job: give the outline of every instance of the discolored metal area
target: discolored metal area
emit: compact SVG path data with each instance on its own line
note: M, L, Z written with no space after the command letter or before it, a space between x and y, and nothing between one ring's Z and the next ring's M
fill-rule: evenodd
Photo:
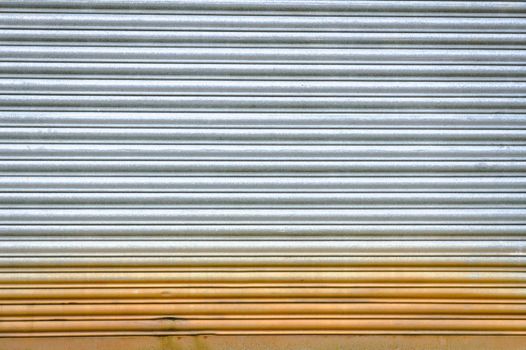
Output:
M291 335L269 336L255 336L235 335L231 336L203 335L195 336L140 336L118 337L95 337L11 338L0 338L0 345L6 349L21 350L36 348L43 350L65 349L70 350L111 350L121 348L132 350L204 350L209 349L224 350L267 349L295 349L299 347L307 350L342 349L389 350L395 347L406 349L422 349L437 350L448 349L489 350L503 348L514 350L524 349L525 336L437 336L421 335L417 336L397 335L378 335L374 336L360 335Z
M420 1L90 0L0 1L0 349L253 349L525 349L526 339L526 3L519 1Z

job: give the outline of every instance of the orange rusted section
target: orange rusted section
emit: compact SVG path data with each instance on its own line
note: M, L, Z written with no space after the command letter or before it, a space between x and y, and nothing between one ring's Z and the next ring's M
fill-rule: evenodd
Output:
M202 334L235 335L358 334L526 335L526 273L520 269L495 268L490 265L472 269L459 258L457 269L424 266L368 268L347 266L335 268L319 267L315 270L295 267L277 267L260 270L255 263L252 269L217 268L213 271L199 268L127 269L108 267L92 271L86 269L36 268L5 270L0 273L0 333L4 336L18 338L28 337L65 336L195 335Z
M234 302L249 301L255 302L278 301L296 302L313 300L320 301L349 300L353 302L361 300L376 301L386 300L390 302L405 300L425 302L436 301L458 302L463 303L471 301L476 302L518 302L523 303L526 296L526 290L525 286L466 286L429 286L405 285L399 286L392 286L334 287L300 286L290 287L283 285L272 287L261 287L241 285L234 287L227 286L179 287L175 285L163 287L158 285L152 286L147 285L122 287L114 286L109 287L102 285L97 287L91 286L67 286L63 288L48 286L40 286L34 289L11 286L5 289L0 289L0 297L7 303L19 303L24 300L33 303L43 303L82 300L96 303L103 302L113 303L118 300L125 302L137 302L144 303L151 299L157 302L165 301L174 303L198 301L221 302L230 301Z
M0 273L1 286L0 291L0 334L10 337L149 335L229 334L373 334L526 335L526 288L524 272L483 269L479 272L402 269L394 271L366 271L359 269L343 271L322 270L316 271L291 270L243 271L124 271L108 268L100 272L51 270Z
M104 320L28 321L12 321L0 323L0 332L6 336L29 336L33 334L66 335L78 335L87 334L91 335L162 334L197 334L201 333L224 334L266 334L270 333L279 334L355 334L386 333L419 334L526 334L526 319L422 319L321 319L186 319L174 317L165 317L156 319Z
M261 303L145 303L81 304L32 304L28 305L6 304L0 308L0 316L4 319L21 319L25 318L38 319L43 319L48 316L57 315L74 318L104 317L113 318L125 317L144 318L155 316L167 316L176 315L182 318L207 318L219 316L223 318L256 318L317 318L324 317L331 318L337 316L341 318L391 318L395 317L410 318L440 317L445 318L453 316L461 318L477 317L483 315L494 317L526 317L526 304L510 303L495 304L491 303L473 303L469 304L459 303L372 303L363 301L348 303L341 302L329 303L312 303L303 302L287 303L283 302Z

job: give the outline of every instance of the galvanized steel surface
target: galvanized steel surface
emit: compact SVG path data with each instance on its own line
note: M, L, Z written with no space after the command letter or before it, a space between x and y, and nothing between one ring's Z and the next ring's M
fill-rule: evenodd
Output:
M0 1L0 335L6 337L226 334L371 334L526 335L526 27L526 3L518 1L314 1L76 0Z

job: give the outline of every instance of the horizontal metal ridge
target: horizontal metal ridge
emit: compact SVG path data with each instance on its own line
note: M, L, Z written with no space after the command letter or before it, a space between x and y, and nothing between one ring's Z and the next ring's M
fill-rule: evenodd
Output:
M291 144L340 144L366 144L375 145L402 144L406 145L415 144L427 144L431 145L448 144L482 144L486 145L497 144L501 145L526 144L526 129L475 129L471 130L451 129L376 129L354 128L350 125L346 128L310 128L304 129L299 127L293 129L291 124L288 128L263 128L259 129L245 128L230 129L224 128L156 128L80 127L76 128L58 127L0 127L0 139L2 143L18 143L22 144L41 143L76 143L99 144L102 148L104 144L217 144L279 144L284 145Z
M317 13L317 14L332 13L340 15L373 14L396 14L426 16L443 14L450 16L456 16L468 14L482 16L504 16L515 17L526 13L526 5L520 1L398 1L341 1L337 0L315 1L301 1L287 0L268 2L263 2L255 0L223 0L219 1L209 0L201 1L183 0L155 1L147 0L134 1L132 7L127 0L93 0L88 3L81 0L48 0L44 1L30 0L5 0L0 5L0 10L7 11L58 11L101 12L105 11L123 13L129 12L178 13L228 13L251 14L255 12L262 13L284 13L297 15Z
M413 192L428 192L439 193L444 192L467 193L472 192L491 193L514 192L526 192L526 177L361 177L357 176L345 177L341 176L335 177L271 177L257 176L232 178L228 177L163 177L159 176L149 177L125 176L126 177L102 176L83 177L75 176L55 176L51 177L25 176L0 176L0 192L61 192L65 193L86 192L109 193L115 192L128 193L154 192L161 193L207 193L211 192L222 193L262 193L333 192L337 193L372 192L400 193Z
M200 193L111 193L27 193L0 193L0 208L63 208L116 208L272 208L276 207L285 208L408 208L416 207L423 208L503 208L526 207L526 193L414 193L281 193L277 192L269 193L216 193L210 192Z
M266 239L275 240L320 240L320 237L329 240L362 240L366 239L379 240L383 239L403 241L417 239L425 240L442 239L463 239L470 240L481 238L490 240L495 239L503 239L516 240L526 236L526 224L509 224L503 225L487 223L481 224L453 224L449 223L429 224L391 224L381 223L359 224L355 223L345 224L340 223L336 224L319 223L315 225L303 223L293 224L275 224L271 223L251 224L238 224L232 223L203 225L199 223L177 224L168 224L157 223L141 224L137 222L121 224L84 223L78 224L56 224L44 223L36 224L28 222L16 224L0 223L0 232L4 240L67 240L105 240L185 240L262 240Z
M7 160L22 159L81 159L112 160L118 159L173 160L256 160L260 161L271 160L411 160L443 160L447 161L462 160L526 160L526 145L465 145L461 147L454 145L407 145L403 144L395 145L256 145L246 144L241 147L234 145L210 144L206 145L170 144L151 145L147 144L109 144L105 145L91 144L58 144L47 143L43 144L0 144L0 159Z
M206 31L174 31L88 30L64 30L52 29L48 30L30 29L2 29L0 43L7 44L26 44L43 45L47 43L56 44L112 46L140 44L144 46L194 46L257 46L268 47L285 46L290 48L297 47L407 47L448 47L475 48L479 47L512 48L524 47L526 39L526 33L421 33L417 32L399 33L385 32L381 33L369 32L292 32Z
M454 17L389 17L369 15L359 16L352 15L348 16L320 16L315 13L300 16L286 15L256 15L246 14L242 16L216 15L211 14L203 15L117 14L90 13L12 13L2 12L0 16L0 28L43 29L79 29L180 30L215 30L282 31L286 30L297 31L314 31L318 32L333 31L364 31L381 32L394 31L465 32L526 32L526 18L508 18L504 20L497 18L458 17L456 13Z
M454 304L437 304L385 303L339 303L335 304L327 303L227 303L204 305L199 303L177 304L164 303L160 304L152 303L135 304L95 305L86 304L76 305L2 305L0 312L1 317L28 316L32 318L50 316L82 316L89 314L95 316L112 316L116 317L137 316L183 315L185 317L207 317L227 314L231 317L266 317L294 317L298 318L302 316L321 317L330 315L350 318L371 317L385 317L389 315L393 317L437 317L449 315L480 317L526 315L526 305L516 304L479 304L473 303L464 305Z
M219 80L241 79L249 80L376 80L453 81L458 85L458 81L522 81L526 79L526 67L521 65L458 64L454 63L434 64L419 63L410 65L399 64L310 64L280 63L276 64L252 63L140 63L114 62L110 64L98 62L28 62L21 61L17 62L0 62L0 77L19 78L66 78L73 83L77 78L134 79L138 82L149 79L164 80L178 79ZM83 80L89 85L89 81Z
M0 121L3 126L66 127L80 126L85 127L127 127L158 128L162 130L169 128L198 128L202 129L215 128L231 129L236 128L252 128L256 130L260 128L281 128L285 129L308 128L312 129L335 128L339 129L360 128L370 128L399 129L406 128L431 129L460 129L464 131L475 129L526 129L526 119L521 113L509 114L501 112L489 113L402 113L396 112L374 113L316 113L309 111L298 113L282 112L270 113L246 112L242 113L202 112L108 112L101 111L85 112L73 111L69 112L57 111L0 111Z
M505 255L493 256L486 255L476 256L417 256L329 256L235 256L115 256L28 256L14 256L0 257L0 267L14 271L39 268L43 271L50 269L65 269L69 271L81 268L90 270L111 268L148 270L152 268L171 269L184 269L188 271L192 269L253 269L256 265L258 270L271 269L300 269L316 266L323 270L331 269L333 270L354 268L371 269L398 269L402 268L447 269L466 270L473 269L503 269L511 271L515 269L520 269L526 261L526 257ZM5 300L0 299L0 303L4 304Z
M110 111L180 111L243 112L249 111L264 112L348 112L359 111L384 112L388 111L395 112L460 112L495 112L522 113L526 112L526 98L514 96L507 97L475 96L438 97L430 96L384 96L380 97L358 96L252 96L222 96L218 95L204 96L129 95L127 96L107 94L103 95L40 95L30 94L22 95L2 94L0 98L0 103L4 109L23 110L39 110Z
M57 265L45 265L40 269L29 265L13 266L1 266L0 271L9 274L18 272L34 274L41 272L52 274L57 273L94 273L101 274L107 272L114 274L141 273L161 273L165 272L183 274L219 272L223 274L229 272L246 274L254 271L257 264L257 272L274 273L287 273L296 272L317 273L342 271L347 272L368 272L372 271L385 273L399 271L406 273L417 272L456 272L465 272L469 271L491 273L520 273L524 271L515 265L519 260L509 259L507 255L494 257L488 265L480 264L481 260L485 256L469 256L474 262L468 261L465 265L461 264L457 267L451 265L443 264L439 261L433 264L425 264L433 257L411 256L400 264L387 255L385 261L392 261L394 265L375 266L367 267L359 264L368 260L373 256L358 257L336 256L343 259L338 264L330 265L335 260L325 256L307 256L303 261L296 256L292 256L293 264L285 264L267 265L269 256L254 257L258 263L251 267L242 264L236 265L227 265L209 266L209 259L225 263L229 257L219 256L189 256L175 257L174 262L180 262L173 265L166 264L174 256L158 256L153 258L167 258L164 265L139 267L135 266L117 266L113 265L89 267L75 264L68 267ZM444 256L446 262L459 261L463 256ZM234 256L231 261L245 262L248 256ZM306 266L307 261L317 261L325 261L319 266ZM38 256L33 258L50 262L54 257ZM66 259L77 259L94 258L89 256L70 256ZM389 285L393 283L374 283L377 287ZM203 264L194 264L198 258L203 258ZM105 261L113 258L130 258L128 257L111 257L104 257ZM351 262L349 266L342 265L345 260ZM275 258L284 260L288 256L279 256ZM424 265L416 264L420 259ZM180 263L188 260L186 265ZM3 262L8 257L2 257ZM258 265L260 257L262 264ZM434 285L432 282L425 285ZM147 256L138 258L151 258ZM9 288L10 284L3 287ZM501 284L496 282L495 286ZM409 262L413 263L405 266Z
M468 285L486 287L494 284L525 287L526 273L522 272L448 271L442 271L438 273L434 271L376 271L253 271L175 272L171 271L153 272L114 272L110 271L73 273L67 272L53 272L49 273L15 271L11 272L0 272L0 286L9 287L37 286L41 284L71 285L76 284L92 285L96 286L104 283L106 287L117 286L121 284L138 285L144 287L150 284L185 287L200 286L208 286L213 289L215 285L248 286L254 287L266 285L278 287L282 287L286 284L305 287L314 286L356 287L410 285L419 286L428 284L439 286L457 286Z
M492 49L468 49L460 47L454 49L424 48L403 49L399 48L352 48L290 48L286 47L272 48L242 47L238 48L214 47L157 47L153 50L148 47L74 46L76 47L55 45L44 46L26 45L0 46L0 60L31 61L37 60L45 61L110 62L138 62L142 63L167 62L190 62L241 63L245 62L256 63L341 63L345 64L358 63L413 63L440 64L453 63L476 64L523 64L526 59L526 50Z
M282 224L339 224L373 224L379 222L394 224L400 223L427 224L526 224L526 208L486 209L379 209L224 209L111 209L100 210L96 208L88 209L68 209L64 208L59 211L55 209L0 209L0 221L7 224L119 224L140 223L173 224Z
M391 302L395 301L424 302L441 302L466 303L466 301L482 303L497 303L501 302L523 304L526 292L524 287L505 287L487 286L490 288L476 287L446 287L426 286L419 288L398 286L394 287L365 287L361 288L307 287L296 286L268 288L241 286L237 288L216 286L212 287L189 287L178 288L169 286L140 288L140 286L124 287L83 286L75 288L51 288L44 286L37 288L25 288L21 285L17 288L0 288L0 299L3 304L13 303L18 304L22 302L37 304L61 303L75 301L90 302L94 304L106 304L119 302L142 303L146 301L179 303L198 302L209 304L213 302L274 302L278 301L285 302L322 301L333 302L366 300L371 302L378 301Z
M98 160L94 159L86 160L66 160L53 158L49 160L0 160L0 170L3 175L62 175L66 173L70 175L118 175L122 176L139 175L161 176L172 175L185 176L189 175L196 176L298 176L385 176L385 174L407 176L522 176L526 175L526 161L516 160L507 160L493 161L482 159L468 161L464 160L378 160L307 160L229 160L160 160L156 161L148 160Z
M328 314L304 313L285 315L279 314L271 316L266 314L228 315L212 315L208 316L198 315L180 315L186 319L200 321L198 320L217 321L220 319L233 320L274 320L277 322L283 321L306 320L310 321L319 319L324 320L334 319L339 320L361 320L365 319L380 320L385 319L395 321L398 319L411 320L446 320L450 319L467 320L521 320L525 318L521 315L513 314L485 314L465 315L461 316L454 314L429 314L425 315L419 314L366 314L362 315L358 314L353 315L343 314ZM61 321L83 321L96 323L104 320L121 322L125 321L132 322L135 320L150 320L169 319L176 316L163 314L155 315L148 314L144 315L101 315L91 316L67 315L60 316ZM8 322L39 322L56 321L56 315L44 315L42 316L4 316L3 319Z
M454 318L441 320L437 319L422 320L398 319L350 319L318 319L310 320L306 319L292 320L256 319L251 320L241 319L225 319L221 318L208 320L168 318L149 320L144 320L56 321L43 321L37 322L11 321L0 324L0 330L4 336L38 336L49 335L53 336L108 335L133 335L142 334L151 335L153 331L156 335L171 334L291 334L383 334L387 333L420 334L480 334L525 335L526 320L516 319L501 319L497 322L491 319L465 320Z
M1 78L0 83L0 94L33 94L52 95L56 94L79 95L136 95L143 96L147 95L190 96L204 95L245 96L331 96L432 96L437 98L443 96L467 97L474 96L515 96L526 99L526 82L451 82L355 81L312 81L307 84L302 81L279 81L205 80L131 80L35 79L19 78L15 79ZM29 104L34 97L28 97Z
M104 256L170 256L174 257L193 256L205 258L211 256L243 256L247 257L264 256L278 257L283 256L325 256L329 257L344 256L457 256L500 256L519 257L526 256L526 240L416 240L408 241L386 240L311 240L305 241L300 239L288 240L264 240L255 242L250 240L218 240L212 241L190 240L184 241L178 240L145 240L139 241L129 240L96 240L57 241L41 239L37 240L0 240L0 256L25 257L50 256L62 257L73 256L85 257ZM481 210L473 209L474 215L484 212L489 216L498 210ZM136 273L138 280L157 279L144 274ZM84 273L77 276L63 272L64 278L84 278ZM21 283L30 281L13 272L13 278L19 278ZM106 210L101 210L100 223L105 220ZM80 212L78 210L65 210L63 215ZM412 212L425 212L425 210L405 210L408 214ZM4 219L7 210L0 209L0 213ZM396 278L399 272L395 271L390 276ZM520 210L506 210L512 213L520 213ZM40 213L48 212L51 217L49 211L39 210ZM206 223L206 217L202 217L202 222ZM319 273L316 278L324 279ZM161 272L157 278L164 278ZM104 273L97 274L104 279ZM33 222L29 217L26 223ZM36 210L27 210L28 214ZM437 281L442 277L436 275ZM392 210L394 216L397 210Z

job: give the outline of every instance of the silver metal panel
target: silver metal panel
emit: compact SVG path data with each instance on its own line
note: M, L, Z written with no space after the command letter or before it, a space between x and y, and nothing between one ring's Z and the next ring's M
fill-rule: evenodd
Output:
M416 1L96 0L0 0L0 332L1 336L155 335L170 334L526 334L526 3L522 1Z

